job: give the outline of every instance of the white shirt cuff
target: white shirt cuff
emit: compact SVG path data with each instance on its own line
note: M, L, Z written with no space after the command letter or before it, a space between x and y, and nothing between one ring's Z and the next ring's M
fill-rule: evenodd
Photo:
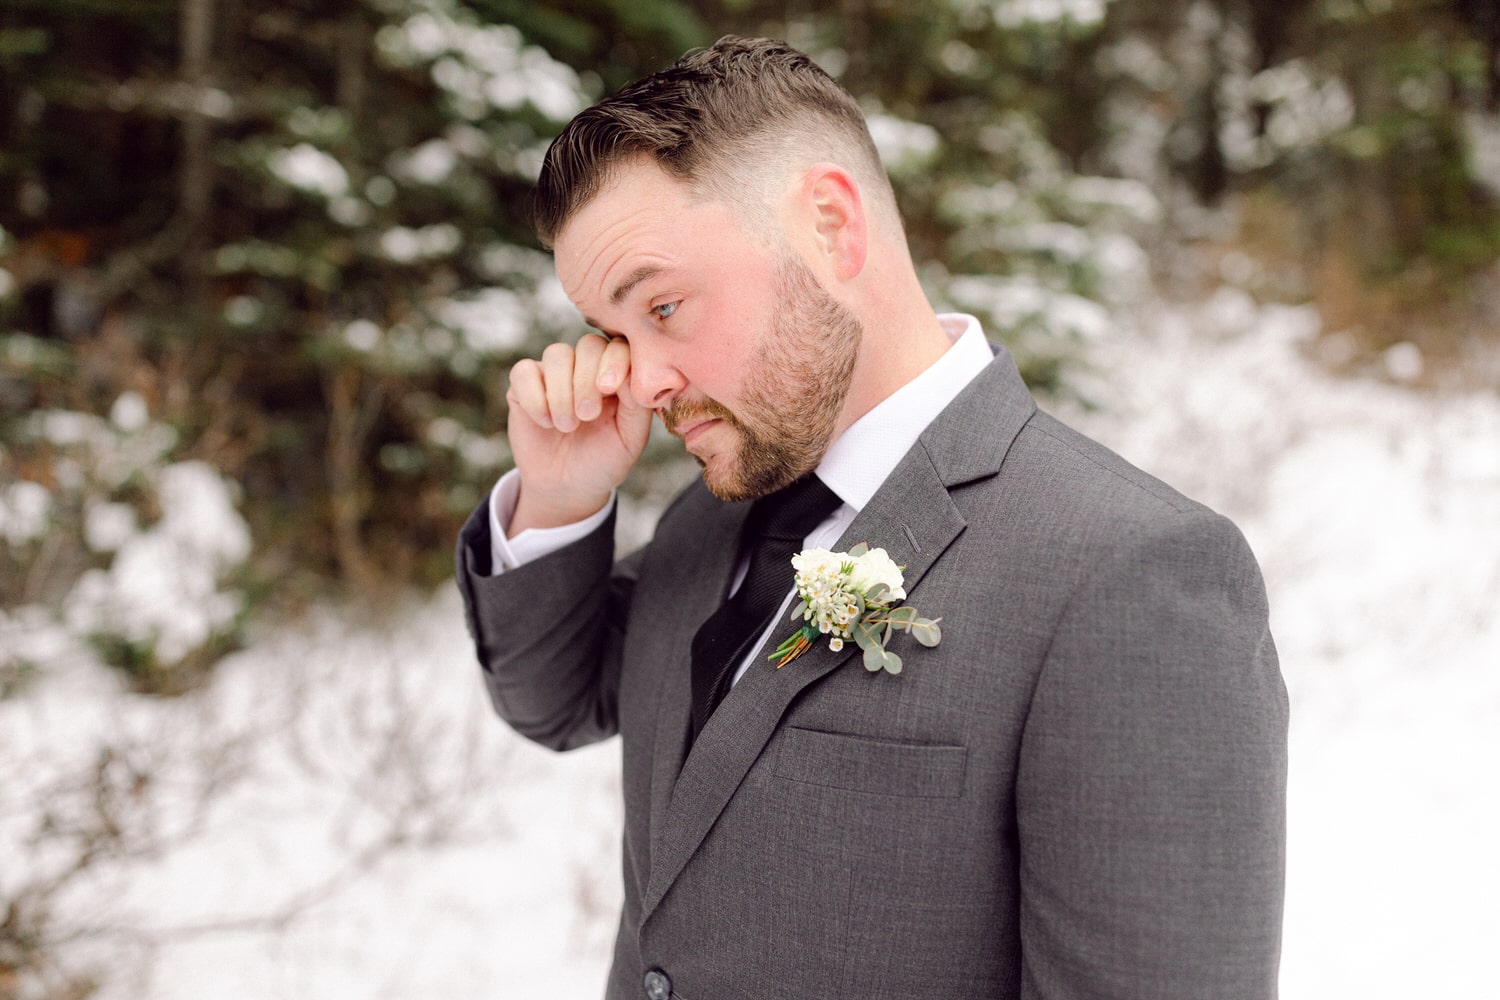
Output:
M489 509L493 576L550 554L584 538L605 522L616 504L616 493L612 492L608 501L598 512L582 521L557 527L524 530L514 538L507 538L509 522L513 516L520 489L519 471L511 470L500 479L490 494Z

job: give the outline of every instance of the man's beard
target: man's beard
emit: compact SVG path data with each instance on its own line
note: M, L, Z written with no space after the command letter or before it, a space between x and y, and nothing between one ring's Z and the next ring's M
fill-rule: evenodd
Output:
M670 432L685 422L716 417L738 437L737 449L721 457L717 470L699 457L706 485L722 501L752 500L783 488L814 469L827 450L850 387L862 335L860 319L826 292L805 265L786 253L777 264L777 311L764 345L764 367L746 374L739 415L714 400L675 399L661 415Z

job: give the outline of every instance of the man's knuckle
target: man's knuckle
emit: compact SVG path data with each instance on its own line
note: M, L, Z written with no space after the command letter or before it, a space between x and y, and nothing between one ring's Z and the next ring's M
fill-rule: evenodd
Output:
M534 362L522 362L512 367L509 372L507 394L512 395L519 391L523 391L529 386L538 384L540 380L539 371Z

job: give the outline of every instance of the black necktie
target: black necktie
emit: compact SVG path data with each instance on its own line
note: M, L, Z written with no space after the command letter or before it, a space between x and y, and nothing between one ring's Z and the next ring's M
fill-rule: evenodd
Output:
M838 496L812 474L755 502L746 523L741 546L752 545L748 571L738 590L702 624L692 640L692 723L690 745L727 692L736 667L791 589L795 575L790 560L802 547L805 536L841 504Z

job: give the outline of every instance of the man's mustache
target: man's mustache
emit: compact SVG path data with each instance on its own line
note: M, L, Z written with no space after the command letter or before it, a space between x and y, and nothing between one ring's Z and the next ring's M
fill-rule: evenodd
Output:
M734 426L738 426L739 422L728 409L716 401L710 399L700 400L690 400L679 398L674 400L666 407L658 412L666 429L675 436L681 436L678 429L682 425L708 419L722 419Z

